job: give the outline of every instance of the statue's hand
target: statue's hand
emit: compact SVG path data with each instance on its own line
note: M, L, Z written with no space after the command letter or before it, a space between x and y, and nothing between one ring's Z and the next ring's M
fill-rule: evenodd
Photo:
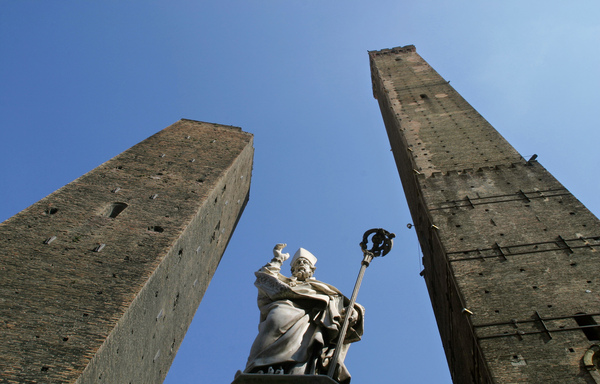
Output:
M351 326L355 325L358 321L359 315L358 311L354 308L352 308L349 319L349 325ZM347 309L347 307L345 308L343 308L341 312L342 317L345 317Z
M283 262L284 261L288 259L290 257L289 253L281 253L282 249L286 247L288 245L284 243L279 243L277 244L276 244L273 250L273 253L275 257L276 258Z

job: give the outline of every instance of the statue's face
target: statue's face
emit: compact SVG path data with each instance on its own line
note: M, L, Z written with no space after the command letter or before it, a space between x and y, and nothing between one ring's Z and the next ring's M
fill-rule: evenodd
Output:
M309 260L301 257L302 258L297 259L295 263L291 268L292 275L299 280L303 281L313 276L315 268Z

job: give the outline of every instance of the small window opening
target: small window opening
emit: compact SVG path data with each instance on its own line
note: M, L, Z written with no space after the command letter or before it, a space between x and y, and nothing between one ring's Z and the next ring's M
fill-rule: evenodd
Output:
M147 230L155 232L160 233L164 232L164 228L160 226L151 226L147 228L149 229Z
M592 316L583 313L579 313L574 316L574 318L581 329L584 333L588 340L593 341L600 341L600 328L597 323Z
M58 210L58 209L53 207L49 207L45 212L46 214L51 215L56 214Z
M111 204L109 208L107 210L105 216L111 218L115 218L127 208L129 206L125 203L117 202Z
M422 99L426 99L429 97L425 94L420 94L420 98Z

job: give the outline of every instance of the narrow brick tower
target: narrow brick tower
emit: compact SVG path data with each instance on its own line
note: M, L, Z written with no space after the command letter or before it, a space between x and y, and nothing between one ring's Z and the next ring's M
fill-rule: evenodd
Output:
M597 367L600 333L597 323L600 319L600 221L533 158L525 159L432 68L417 54L414 45L370 52L374 94L379 103L405 193L423 252L424 274L453 380L458 383L600 383Z
M184 120L180 120L36 203L0 225L0 323L2 338L0 345L0 381L10 383L98 383L117 384L162 382L225 249L248 199L253 155L252 136L234 127Z

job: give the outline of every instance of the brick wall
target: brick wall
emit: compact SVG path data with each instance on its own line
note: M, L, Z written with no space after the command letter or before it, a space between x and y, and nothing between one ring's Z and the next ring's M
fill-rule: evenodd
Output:
M583 354L597 342L594 335L586 335L577 321L600 321L598 303L600 288L600 264L597 257L600 246L600 221L536 161L527 161L432 68L417 54L414 45L370 52L374 93L378 101L424 256L424 274L453 379L457 383L484 383L549 382L594 383L582 362Z
M158 383L162 382L248 200L253 155L252 136L237 128L188 120L180 120L41 200L0 225L0 267L2 271L0 318L5 342L0 345L0 378L7 382L73 383Z

